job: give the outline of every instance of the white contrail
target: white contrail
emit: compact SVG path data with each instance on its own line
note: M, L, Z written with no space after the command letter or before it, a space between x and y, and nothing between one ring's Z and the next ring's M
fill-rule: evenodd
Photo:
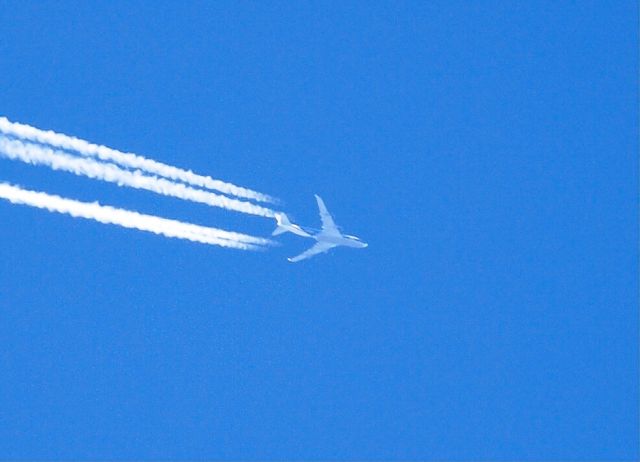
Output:
M15 160L19 160L30 164L45 165L55 170L61 170L95 179L116 183L120 185L151 191L160 194L254 215L266 217L275 217L275 212L268 208L254 204L178 183L162 178L145 174L139 170L131 171L123 169L113 164L70 155L64 151L48 148L40 145L7 138L0 134L0 155Z
M258 245L265 245L271 242L265 239L187 223L98 204L83 202L41 192L28 190L6 183L0 183L0 197L12 203L25 205L82 218L94 220L106 224L112 224L174 238L179 238L202 243L245 250L256 250L262 248Z
M136 154L123 152L101 145L94 144L77 138L51 131L41 130L28 125L12 122L6 118L0 116L0 132L12 136L74 151L84 156L96 157L104 161L112 162L127 168L142 170L152 174L179 181L195 186L218 191L226 194L262 202L278 202L273 198L264 194L205 176L155 161Z

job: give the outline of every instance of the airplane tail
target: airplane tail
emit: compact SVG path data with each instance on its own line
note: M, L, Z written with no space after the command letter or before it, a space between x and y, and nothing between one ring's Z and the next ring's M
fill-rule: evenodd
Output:
M275 216L277 222L277 226L271 235L276 236L291 230L288 228L292 225L285 213L279 212Z

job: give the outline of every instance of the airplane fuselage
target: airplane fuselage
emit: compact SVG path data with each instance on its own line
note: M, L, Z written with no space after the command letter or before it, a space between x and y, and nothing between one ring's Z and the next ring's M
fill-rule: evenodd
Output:
M357 239L348 237L341 235L333 235L320 233L311 237L315 238L318 242L322 242L334 245L335 246L343 246L355 248L364 248L369 245Z

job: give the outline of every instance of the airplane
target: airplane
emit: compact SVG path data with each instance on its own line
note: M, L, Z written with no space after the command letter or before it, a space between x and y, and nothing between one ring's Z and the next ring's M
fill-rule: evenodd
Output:
M273 234L277 235L288 231L305 237L309 237L317 240L316 244L306 251L296 257L288 258L289 262L298 262L309 258L318 254L326 252L334 247L343 246L355 248L364 248L369 245L363 242L356 236L342 234L334 222L323 201L318 195L315 195L319 210L322 223L322 230L315 234L311 235L302 229L300 226L290 223L285 214L281 213L276 216L278 226Z

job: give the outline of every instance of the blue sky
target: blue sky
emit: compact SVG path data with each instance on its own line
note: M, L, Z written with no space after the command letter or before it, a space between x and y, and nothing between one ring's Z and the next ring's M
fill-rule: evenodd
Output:
M267 252L243 252L165 238L1 202L0 329L0 459L227 459L634 460L638 459L638 171L637 8L635 2L183 2L4 2L0 12L0 116L140 154L280 197L286 210L304 225L319 225L313 194L321 194L338 223L371 244L364 250L341 249L294 266L285 260L309 246L303 238L283 235L280 246ZM263 236L274 228L271 220L194 204L0 159L0 181L70 197Z

